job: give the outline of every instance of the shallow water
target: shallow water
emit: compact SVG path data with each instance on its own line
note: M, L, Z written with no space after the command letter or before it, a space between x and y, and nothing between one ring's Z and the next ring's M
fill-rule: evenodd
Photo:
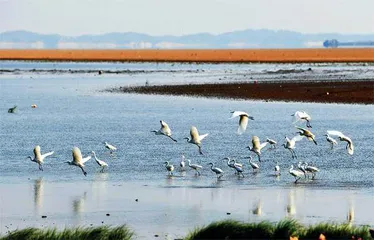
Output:
M0 77L0 145L0 192L1 232L25 226L55 226L60 227L77 225L127 224L137 232L139 238L151 238L155 234L171 237L181 237L194 228L218 220L229 218L247 221L271 220L276 221L290 216L308 224L323 221L346 222L348 211L354 211L354 224L374 224L374 183L372 175L374 164L373 135L374 105L357 105L245 101L168 96L150 96L131 94L111 94L100 90L132 84L190 82L216 81L220 78L229 81L237 81L237 76L246 72L251 76L264 75L263 79L268 79L267 71L275 71L292 67L292 65L176 64L64 63L0 62L0 69L23 69L21 72L1 72ZM296 151L300 159L293 160L289 151L280 146L284 140L284 136L293 137L296 131L290 115L297 110L306 110L312 117L312 131L316 136L317 146L306 140L297 143ZM250 153L245 147L249 144L252 135L258 135L262 141L268 137L278 140L278 149L263 151L260 172L253 174L245 157ZM72 160L71 149L75 146L79 147L84 155L94 150L100 158L109 164L108 172L102 173L93 159L86 163L87 178L80 169L63 162ZM294 178L288 174L289 166L300 161L306 161L319 167L320 171L314 181L301 179L298 184L294 184ZM348 155L342 141L332 152L323 135L328 130L338 130L352 138L356 150L353 156ZM116 71L129 68L135 73L107 74L99 75L93 72L74 74L64 72L57 74L46 71L35 73L24 69L63 69ZM228 119L232 110L243 110L256 118L249 122L247 131L241 136L236 135L238 119ZM325 71L335 71L336 76L358 68L365 72L364 65L312 65L314 71L329 75ZM203 141L203 157L199 154L196 146L186 143L183 138L189 136L189 127L196 126L201 134L210 133ZM44 171L38 171L37 165L25 158L33 153L33 147L38 144L43 152L55 151L54 155L45 159ZM191 162L203 165L202 175L197 177L193 171L180 172L178 166L182 152ZM227 156L235 157L245 165L245 178L238 178L222 159ZM150 130L158 130L161 118L169 124L178 143L165 137L153 135ZM213 162L225 171L224 177L219 182L206 164ZM169 161L177 167L173 177L167 177L164 161ZM104 147L103 140L116 146L118 150L112 156ZM277 160L283 172L280 177L275 177L273 169ZM7 113L7 109L15 105L19 106L14 114ZM287 74L287 79L299 79L301 74ZM294 65L298 69L308 69L311 65ZM38 108L32 109L30 104L37 104ZM366 66L369 73L373 66ZM48 215L45 220L40 215ZM318 78L324 78L318 73Z

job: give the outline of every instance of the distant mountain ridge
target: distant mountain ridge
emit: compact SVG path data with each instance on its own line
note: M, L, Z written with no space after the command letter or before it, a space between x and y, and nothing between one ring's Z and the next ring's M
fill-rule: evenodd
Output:
M337 39L342 42L347 41L374 41L374 34L339 34L335 33L305 34L293 31L283 30L272 30L264 29L256 30L248 29L246 30L229 32L215 35L207 33L201 33L178 36L167 35L161 36L153 36L146 34L131 32L126 32L122 33L116 32L97 35L83 35L74 37L55 34L42 34L26 31L11 31L0 33L0 48L44 48L48 49L55 48L85 48L118 49L135 49L144 48L148 49L177 48L274 48L294 48L317 47L323 47L323 41L327 39Z

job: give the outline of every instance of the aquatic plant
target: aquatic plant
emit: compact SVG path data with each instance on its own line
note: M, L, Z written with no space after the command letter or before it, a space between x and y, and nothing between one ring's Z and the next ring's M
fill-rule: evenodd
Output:
M301 240L306 239L311 239L318 240L321 233L328 239L340 239L338 240L347 239L370 239L369 226L352 226L348 224L322 223L310 226L304 226L295 220L287 219L276 223L272 223L265 221L258 223L247 223L230 220L226 220L212 223L207 226L201 228L197 228L193 231L185 238L186 240L201 239L290 239L290 237L296 237Z
M95 240L130 240L135 235L132 231L124 225L116 227L103 226L95 227L79 228L65 229L60 231L54 228L50 229L26 228L27 229L17 230L13 231L2 237L0 237L1 240L16 240L21 239L36 240L40 240L44 239L49 240L82 240L86 239Z

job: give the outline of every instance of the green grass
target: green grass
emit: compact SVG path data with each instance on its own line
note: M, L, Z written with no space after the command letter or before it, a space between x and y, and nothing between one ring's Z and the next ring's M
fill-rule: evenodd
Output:
M5 236L0 238L2 240L20 240L18 239L36 240L86 240L84 239L91 240L129 240L133 238L134 233L125 226L114 227L104 226L99 227L92 227L82 228L66 229L59 231L55 229L46 229L28 228L20 230L16 230L11 232Z
M275 224L265 221L258 223L246 223L237 221L229 220L214 222L204 227L196 229L185 238L186 240L201 239L287 239L291 236L297 237L301 240L308 240L310 239L317 240L322 232L328 240L336 239L343 240L352 239L352 236L359 236L364 240L371 239L368 226L364 226L358 227L345 224L323 223L310 226L304 226L295 220L290 220L286 219Z

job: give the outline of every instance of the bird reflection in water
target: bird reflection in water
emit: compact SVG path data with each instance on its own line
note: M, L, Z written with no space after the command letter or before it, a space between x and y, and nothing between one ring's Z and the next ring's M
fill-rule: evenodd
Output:
M351 225L354 221L355 215L354 206L352 202L350 202L349 206L349 210L347 215L347 219L348 223L349 224Z
M252 212L254 215L261 216L262 214L262 204L260 200L258 201L257 201L253 209L252 208Z
M73 200L72 205L73 211L75 216L79 216L84 210L84 206L86 198L87 193L85 191L84 194L81 196L77 197Z
M288 198L288 203L286 208L287 214L288 217L292 216L296 214L295 197L295 191L291 190L289 193Z
M39 215L40 213L41 208L43 203L42 199L43 193L43 177L39 177L41 178L35 180L34 183L34 198L35 214Z

